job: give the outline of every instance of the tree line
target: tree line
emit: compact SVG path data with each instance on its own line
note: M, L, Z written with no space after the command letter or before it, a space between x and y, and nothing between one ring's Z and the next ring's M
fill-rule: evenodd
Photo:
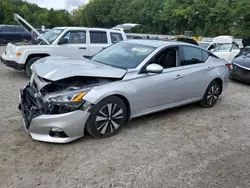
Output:
M41 8L34 4L27 3L20 0L4 0L0 2L0 23L14 23L12 13L15 12L21 15L32 24L38 27L45 25L48 29L57 26L75 26L98 27L110 28L122 23L138 23L142 25L132 30L133 32L137 32L161 34L182 34L186 31L192 31L195 36L207 36L230 35L241 37L245 37L250 35L250 5L249 0L90 0L89 3L78 8L69 13L63 10L57 10Z

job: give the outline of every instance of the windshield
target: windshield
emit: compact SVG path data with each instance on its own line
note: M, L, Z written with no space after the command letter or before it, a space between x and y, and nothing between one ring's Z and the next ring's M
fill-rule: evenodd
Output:
M210 44L211 43L199 43L199 46L205 49L207 49Z
M156 48L154 47L132 43L126 42L121 42L116 44L115 44L104 50L96 54L92 59L93 60L100 63L111 66L124 69L132 68L136 68L149 54L153 52Z
M62 29L53 29L47 32L43 35L46 40L51 44L53 43L64 30Z

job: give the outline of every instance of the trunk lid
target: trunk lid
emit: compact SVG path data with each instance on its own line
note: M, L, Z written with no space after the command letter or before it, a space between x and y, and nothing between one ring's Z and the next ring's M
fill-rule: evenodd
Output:
M39 77L44 78L48 80L55 81L60 80L66 78L78 76L94 77L109 78L121 78L125 75L127 71L126 70L112 67L89 60L84 58L85 59L75 59L64 57L49 57L41 59L32 66L32 71L38 75Z
M14 13L14 20L16 21L31 35L34 40L37 40L38 38L42 40L47 44L50 44L37 30L24 19L20 16L18 14Z

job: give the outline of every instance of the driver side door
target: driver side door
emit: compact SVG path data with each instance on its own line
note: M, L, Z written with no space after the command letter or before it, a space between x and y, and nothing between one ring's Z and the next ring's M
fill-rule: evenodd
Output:
M74 30L70 31L69 31L61 38L64 38L68 40L68 43L60 45L57 45L58 48L57 53L58 53L57 56L69 57L74 58L78 58L78 59L83 57L88 56L89 52L88 54L87 41L87 35L86 31L82 30L76 31L77 30L72 31Z
M152 59L144 67L138 75L137 79L133 81L136 86L137 90L136 101L140 101L143 105L137 105L142 107L141 109L137 109L138 114L145 114L159 110L165 109L169 107L174 106L179 104L181 99L181 89L180 85L181 79L181 71L179 67L177 67L177 62L179 58L179 51L177 46L172 48L167 48L161 51ZM161 65L164 69L162 73L147 73L146 66L153 63ZM169 50L175 50L176 52L175 56L172 60L175 60L175 62L170 62L171 58L167 59L165 55Z

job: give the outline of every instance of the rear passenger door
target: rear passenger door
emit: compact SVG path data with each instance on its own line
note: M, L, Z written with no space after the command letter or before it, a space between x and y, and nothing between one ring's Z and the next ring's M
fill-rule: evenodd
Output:
M213 74L213 69L212 64L211 64L207 62L209 58L210 54L202 49L191 46L181 46L181 53L182 55L180 63L181 71L181 98L182 102L187 102L196 100L203 97L205 91L207 87L212 80L214 75Z
M57 56L61 56L75 58L80 58L84 57L89 56L87 42L86 31L84 30L73 30L65 33L65 34L62 38L68 39L68 43L66 44L58 45Z
M109 46L108 40L108 36L106 31L90 30L89 33L90 38L89 36L90 41L88 42L90 42L88 48L89 52L89 56L92 56Z

